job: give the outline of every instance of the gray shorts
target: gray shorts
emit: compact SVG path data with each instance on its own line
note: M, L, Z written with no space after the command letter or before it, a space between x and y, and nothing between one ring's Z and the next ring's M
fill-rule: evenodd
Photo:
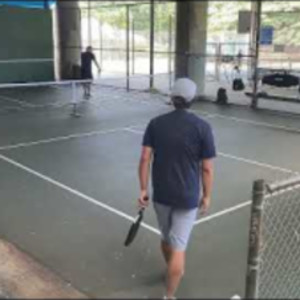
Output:
M175 209L171 207L154 202L154 210L155 210L159 226L162 236L162 240L168 244L172 249L181 251L185 251L187 247L191 232L198 213L198 208L192 209Z

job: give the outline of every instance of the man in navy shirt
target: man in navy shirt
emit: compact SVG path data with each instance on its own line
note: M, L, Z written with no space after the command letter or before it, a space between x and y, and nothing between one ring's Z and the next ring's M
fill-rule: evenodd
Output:
M172 91L172 102L175 107L174 111L152 119L147 127L144 137L139 169L140 189L139 206L147 207L149 201L145 200L148 196L148 184L150 167L152 161L152 178L154 207L162 236L161 247L163 255L167 264L167 293L166 298L172 299L184 273L185 257L185 252L188 242L199 207L202 213L206 212L210 206L213 176L213 164L212 160L216 155L213 135L210 125L205 121L186 110L190 105L196 94L196 84L188 78L181 78L176 81Z
M92 72L92 63L93 61L96 65L100 74L101 70L101 69L92 50L92 46L88 46L90 47L87 47L86 51L81 54L81 78L84 79L88 79L92 80L93 79ZM91 83L85 83L83 84L84 92L84 98L88 99L89 98L91 97Z

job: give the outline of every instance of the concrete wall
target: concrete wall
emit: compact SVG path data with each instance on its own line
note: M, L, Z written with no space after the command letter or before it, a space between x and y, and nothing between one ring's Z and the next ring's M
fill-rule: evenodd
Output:
M60 79L73 79L73 67L80 64L81 46L81 16L80 12L79 3L77 0L57 0L56 15L57 38L58 44L57 48L58 52L58 59L59 75Z
M177 15L176 38L176 57L175 68L176 78L183 77L188 77L195 81L198 87L198 95L203 94L205 89L205 73L206 57L207 29L208 7L208 1L181 1L177 3Z
M7 60L40 59L53 59L52 17L52 10L20 8L0 6L0 35L1 39L0 44L0 83L15 82L46 81L54 79L54 65L53 61L41 62L20 62L16 63L2 62Z
M190 40L189 45L189 52L192 54L189 58L189 77L193 79L197 83L198 89L198 94L204 94L205 88L205 80L206 58L207 34L208 5L208 1L195 1L191 3L190 14L190 31L189 36ZM196 53L197 55L192 55Z

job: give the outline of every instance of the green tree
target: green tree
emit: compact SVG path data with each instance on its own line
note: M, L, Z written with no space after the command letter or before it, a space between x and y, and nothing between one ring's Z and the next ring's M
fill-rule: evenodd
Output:
M278 44L300 45L300 1L263 1L262 10L262 25L270 25L274 27L275 31L274 42ZM237 34L238 19L238 12L241 10L251 10L251 1L213 1L209 3L209 13L208 30L210 35L219 35L223 33L231 33L233 36ZM98 7L92 10L92 14L98 18L103 22L112 26L122 29L126 29L126 10L124 2L120 1L102 1L96 3L101 3ZM156 3L155 8L155 28L156 32L167 32L168 30L170 16L175 20L176 5L174 2ZM135 28L139 31L149 31L150 25L150 3L146 4L136 1L129 2L136 5L131 6L130 11L131 17L135 22ZM83 15L87 16L86 9L83 9ZM84 5L86 8L86 1Z
M300 2L296 1L265 1L262 5L262 26L267 25L273 26L275 34L274 37L274 43L279 44L300 45ZM251 2L241 2L225 1L223 2L211 2L209 8L209 34L215 35L226 32L234 34L237 34L238 16L238 12L241 10L250 10L251 6Z

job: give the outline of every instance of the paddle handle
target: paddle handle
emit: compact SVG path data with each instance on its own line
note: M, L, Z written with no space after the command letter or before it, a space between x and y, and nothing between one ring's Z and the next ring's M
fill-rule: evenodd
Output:
M145 207L141 207L138 213L138 215L142 217L145 209L147 208ZM145 198L144 196L144 201L149 201L149 197L147 195Z

